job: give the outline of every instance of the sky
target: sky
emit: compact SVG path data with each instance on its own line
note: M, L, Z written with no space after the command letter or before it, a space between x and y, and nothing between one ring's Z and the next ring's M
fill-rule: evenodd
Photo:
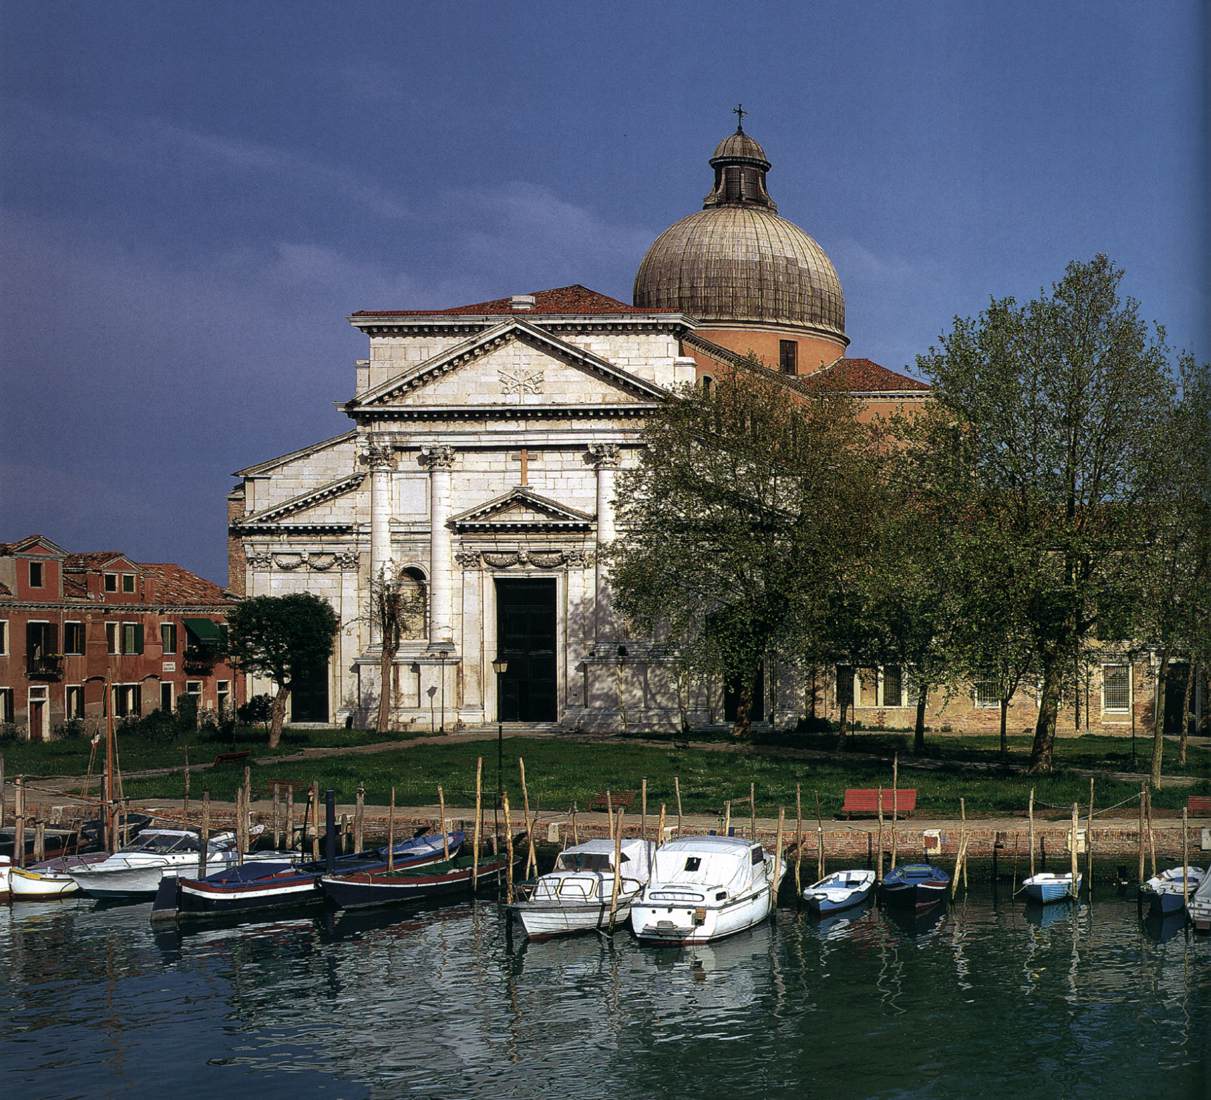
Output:
M141 561L172 560L225 581L225 499L236 469L349 429L336 404L350 397L364 341L345 321L354 309L442 307L577 282L629 301L634 272L647 246L667 225L698 208L710 185L709 152L734 127L736 102L773 163L768 185L781 213L807 230L833 258L846 292L849 353L907 371L957 316L977 313L992 295L1032 296L1061 276L1066 263L1105 251L1127 271L1123 286L1177 346L1211 359L1208 289L1207 5L1197 2L865 2L458 3L160 2L0 2L0 542L39 531L71 550L120 549Z

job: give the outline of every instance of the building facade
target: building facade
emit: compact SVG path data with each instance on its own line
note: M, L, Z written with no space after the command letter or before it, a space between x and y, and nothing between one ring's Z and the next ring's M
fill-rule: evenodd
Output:
M224 714L243 701L243 684L221 655L226 616L233 601L216 585L172 563L139 563L118 552L70 553L43 536L35 535L0 546L0 724L32 740L49 740L68 722L80 720L87 729L99 726L105 714L106 684L116 718L135 718L158 709L175 711L185 703L198 710Z

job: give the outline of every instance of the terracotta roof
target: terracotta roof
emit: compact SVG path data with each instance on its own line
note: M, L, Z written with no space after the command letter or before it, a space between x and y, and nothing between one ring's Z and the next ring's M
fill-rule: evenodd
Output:
M227 603L231 601L220 586L174 563L143 563L142 567L145 577L156 579L154 603L173 604Z
M841 358L816 373L802 377L803 384L815 388L826 388L851 393L905 392L909 391L925 393L931 389L927 384L887 368L867 358Z
M413 310L363 310L353 313L354 317L373 316L488 315L507 314L524 316L542 314L555 315L672 313L677 311L665 309L653 309L636 307L578 284L534 292L535 303L532 309L519 311L513 308L511 296L483 302L441 309Z
M0 581L0 597L5 597L13 595L10 588L2 581Z
M120 558L129 560L122 552L110 550L79 553L70 553L65 560L66 568L96 568L104 565L113 560Z
M63 552L52 540L39 534L32 534L16 541L0 543L0 555L7 555L22 551L37 543L43 543L59 552Z
M82 575L82 570L65 570L63 577L63 593L66 598L74 598L85 599L88 595L87 584Z

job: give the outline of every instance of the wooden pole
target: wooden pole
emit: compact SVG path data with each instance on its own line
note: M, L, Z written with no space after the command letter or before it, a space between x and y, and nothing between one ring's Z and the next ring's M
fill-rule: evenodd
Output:
M1079 866L1078 851L1079 810L1078 803L1074 801L1072 807L1070 846L1070 894L1074 899L1079 895L1077 887Z
M312 830L311 839L313 860L318 861L320 857L319 814L320 799L318 781L313 781L311 786L310 799L312 810Z
M250 837L251 795L251 790L250 767L246 765L243 772L243 793L244 815L244 835L246 843L249 841Z
M821 807L819 792L815 792L817 824L817 881L825 877L825 857Z
M755 783L750 783L750 839L755 841L757 832L756 823Z
M960 807L961 811L959 837L956 849L955 863L951 883L951 895L953 899L956 895L962 869L964 844L966 839L965 826L965 800L960 797Z
M1028 829L1029 851L1029 863L1030 877L1033 878L1035 874L1035 838L1034 815L1034 794L1035 790L1033 786L1030 790L1028 806Z
M448 861L450 857L449 850L449 842L446 819L444 792L442 785L438 784L437 788L439 807L439 827L442 835L443 853L443 860Z
M779 811L775 846L773 872L773 879L770 885L770 906L771 912L776 908L782 868L782 853L785 817L785 808L780 806Z
M618 905L621 886L621 874L620 870L621 858L621 844L623 825L624 809L620 806L618 810L616 828L613 829L614 851L612 892L610 904L609 927L610 935L614 933Z
M679 776L675 774L674 782L677 816L677 835L680 836L682 832L682 803Z
M795 838L796 854L794 874L795 888L797 903L802 900L801 867L801 855L803 842L801 796L801 784L796 783L796 827Z
M25 812L24 777L19 774L15 780L15 826L13 856L13 865L20 867L25 866L25 829L26 825Z
M4 799L5 785L5 766L3 754L0 754L0 828L4 826L5 812L5 803ZM84 792L84 797L87 798L87 788Z
M280 786L276 783L272 783L272 810L273 832L273 845L276 850L280 850L282 842L281 837L281 809Z
M1155 877L1157 873L1156 849L1151 800L1151 788L1146 791L1146 819L1149 849L1151 876Z
M725 805L724 823L723 825L722 834L725 836L729 835L731 819L731 800L726 800Z
M646 828L647 816L647 777L641 778L641 835L640 839L646 842L647 838Z
M1093 881L1093 841L1094 795L1094 778L1090 776L1089 793L1089 804L1086 831L1086 887L1087 895L1091 897Z
M243 864L243 827L242 823L244 818L243 809L243 789L241 785L235 792L235 840L237 863Z
M578 823L578 816L577 803L574 802L571 810L571 826L572 842L574 846L579 844Z
M45 858L45 823L41 819L37 819L34 825L34 838L33 853L35 862L42 862Z
M506 903L511 905L514 899L513 890L513 869L514 855L509 798L506 790L502 790L502 805L505 828L506 872Z
M1182 845L1183 889L1183 905L1188 907L1189 901L1188 860L1189 856L1188 849L1188 807L1182 807Z
M883 790L880 783L877 792L878 834L877 847L876 882L882 882L883 876L884 830L883 797Z
M184 772L183 819L186 823L185 827L187 828L187 824L190 806L190 777L191 777L188 745L184 750L185 761Z
M527 856L524 874L527 879L530 875L531 865L537 870L537 863L528 795L525 770L524 759L519 756L518 761L523 797L523 807L524 819L527 835Z
M388 823L387 860L388 871L393 871L394 867L395 825L395 803L396 793L394 784L390 790Z
M655 843L657 848L663 843L666 824L666 804L661 801L659 809L657 836Z
M1146 796L1146 790L1145 785L1141 783L1138 807L1137 841L1138 853L1138 883L1143 885L1144 879L1145 857L1144 822L1144 808Z
M365 798L365 792L364 785L359 782L355 795L354 836L354 850L359 853L364 851Z
M473 859L472 892L476 890L478 882L478 871L481 841L482 819L482 778L483 760L482 756L477 758L475 788L475 803L473 841Z
M210 832L210 803L208 790L204 789L202 800L201 823L199 834L199 851L197 875L199 879L206 877L207 863L207 854Z
M285 834L286 840L285 845L288 850L292 850L294 845L294 802L293 783L287 786L285 802ZM300 842L300 854L302 851L302 847Z
M897 864L898 842L897 824L898 820L898 752L893 755L892 819L891 856L891 868L895 869Z

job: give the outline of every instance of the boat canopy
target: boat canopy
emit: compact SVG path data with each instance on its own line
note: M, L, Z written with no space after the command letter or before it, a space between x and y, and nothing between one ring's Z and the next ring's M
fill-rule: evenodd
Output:
M607 839L591 840L568 848L560 853L555 866L555 871L582 871L613 872L614 843ZM623 839L620 846L621 861L620 872L629 877L646 879L650 871L650 854L653 844L639 839Z
M751 877L753 867L763 863L764 853L761 845L741 838L714 836L677 838L657 850L653 881L663 885L681 882L724 886Z
M123 848L122 852L151 852L158 853L199 851L198 834L181 830L143 830L136 841Z

